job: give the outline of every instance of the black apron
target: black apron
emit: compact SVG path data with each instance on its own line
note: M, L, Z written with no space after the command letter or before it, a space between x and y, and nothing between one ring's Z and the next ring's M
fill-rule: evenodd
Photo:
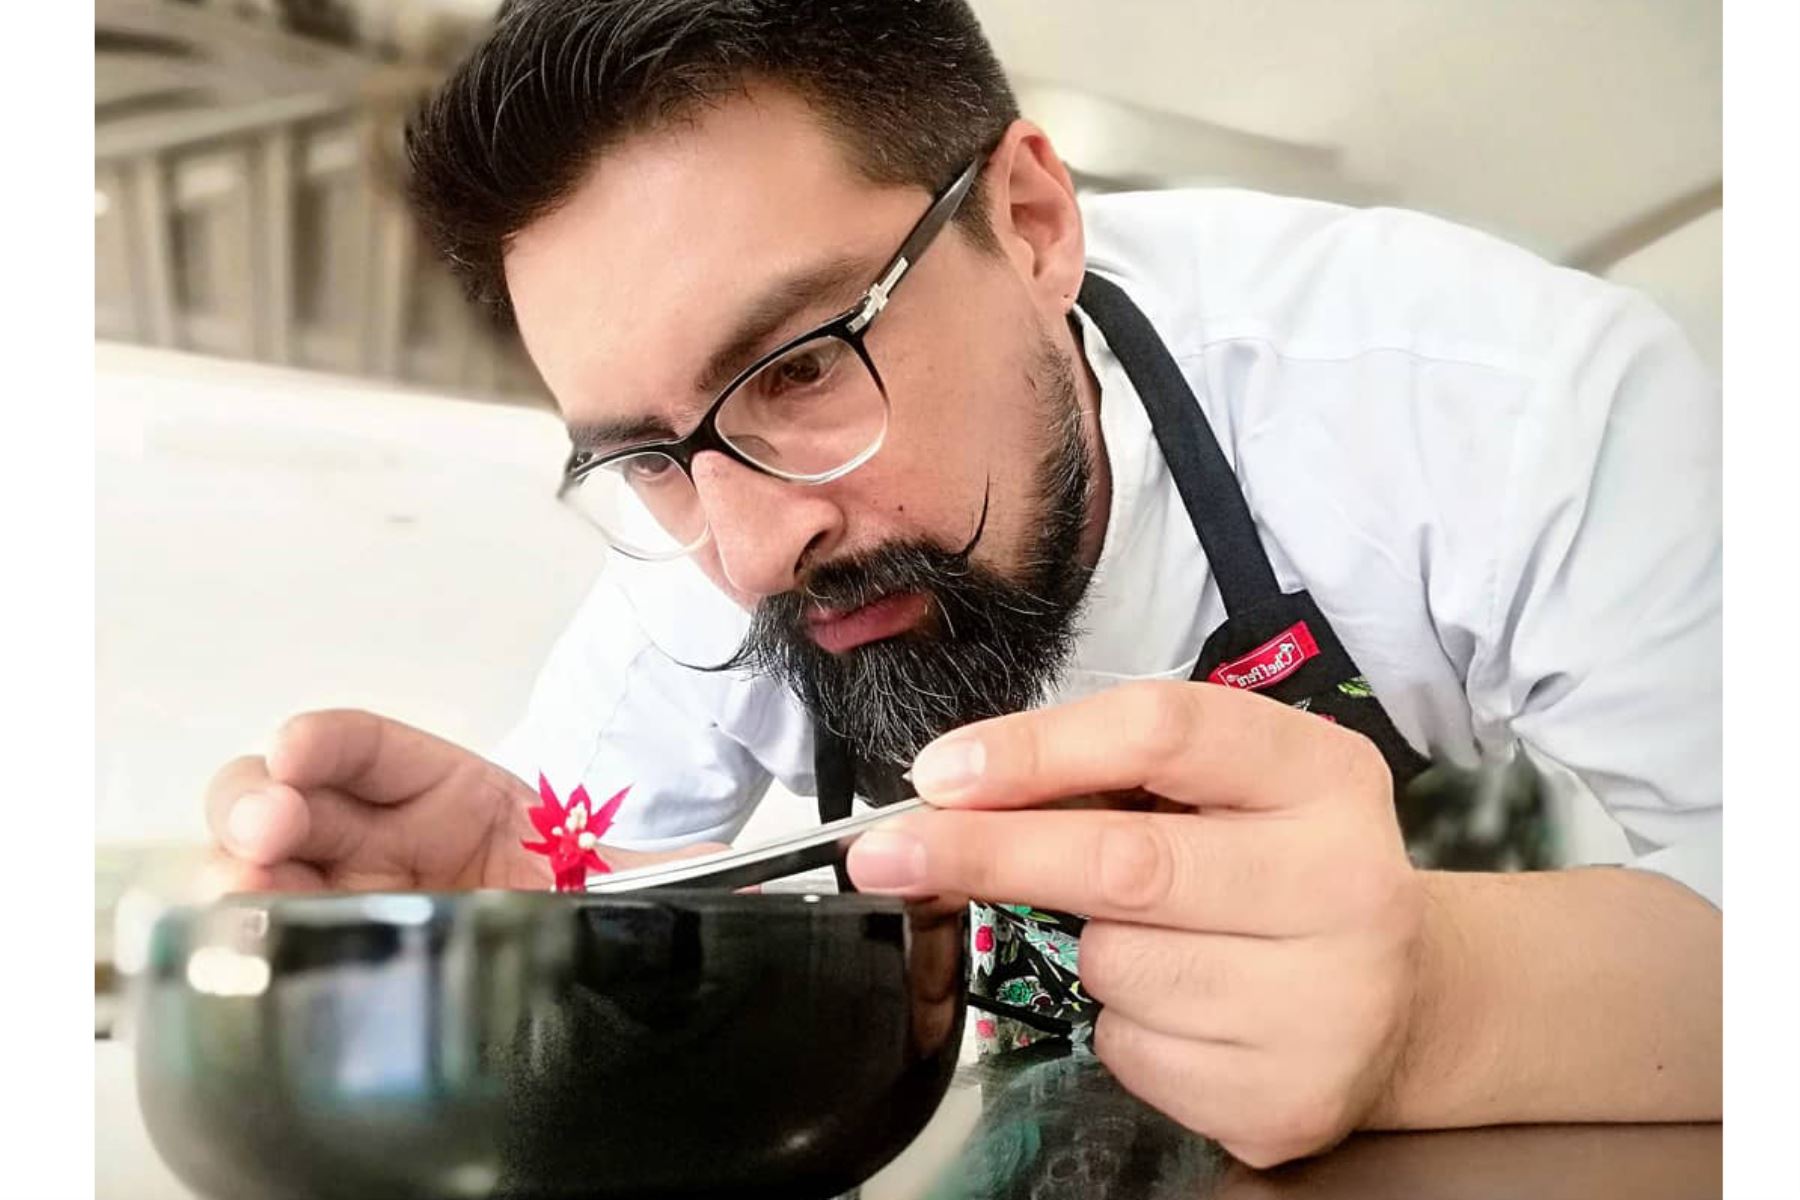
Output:
M1495 867L1542 865L1542 821L1537 792L1510 806L1497 835L1464 829L1454 797L1464 790L1438 782L1428 802L1409 801L1413 784L1428 776L1429 761L1401 735L1308 592L1282 592L1237 481L1189 385L1146 317L1118 285L1089 273L1080 292L1080 306L1101 330L1141 400L1225 604L1227 619L1205 640L1191 680L1253 690L1359 732L1375 743L1392 773L1401 822L1413 860L1423 866ZM975 904L971 1004L1016 1022L1010 1031L996 1031L992 1021L977 1022L978 1031L1005 1045L1031 1039L1034 1031L1066 1033L1090 1022L1098 1007L1079 986L1075 947L1083 918L1011 905ZM815 722L818 803L822 821L849 815L853 793L860 791L878 806L912 794L898 777L859 769L847 745ZM851 887L840 868L839 887Z

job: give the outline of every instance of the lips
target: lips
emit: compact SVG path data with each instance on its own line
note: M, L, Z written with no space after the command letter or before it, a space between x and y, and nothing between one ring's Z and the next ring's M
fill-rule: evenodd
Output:
M930 603L924 595L914 592L903 592L889 595L855 609L837 611L814 606L806 612L808 632L816 644L829 653L843 653L858 646L902 633L918 624L926 615Z

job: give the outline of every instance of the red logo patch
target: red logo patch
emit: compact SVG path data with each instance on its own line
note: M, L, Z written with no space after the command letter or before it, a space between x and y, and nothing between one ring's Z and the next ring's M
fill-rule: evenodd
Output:
M1220 665L1208 677L1209 681L1237 688L1257 690L1270 686L1289 676L1306 661L1318 655L1318 647L1305 622L1301 621L1269 641L1240 657Z

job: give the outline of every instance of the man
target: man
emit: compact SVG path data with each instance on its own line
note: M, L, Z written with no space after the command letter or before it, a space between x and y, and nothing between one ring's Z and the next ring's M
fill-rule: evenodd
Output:
M1077 199L1047 136L1018 113L996 62L959 1L548 0L516 4L409 131L415 200L429 232L478 298L515 323L572 430L565 490L620 552L553 653L500 766L368 713L310 714L284 727L267 756L233 762L210 791L210 818L242 887L547 886L548 866L520 848L540 771L557 792L630 790L613 829L615 865L733 837L773 777L842 811L851 791L891 799L902 767L933 808L861 839L849 867L863 890L968 896L1089 917L1065 1000L1101 1003L1094 1046L1127 1087L1256 1166L1327 1147L1350 1130L1523 1121L1713 1119L1720 1111L1719 479L1717 394L1673 324L1636 296L1436 220L1226 191ZM1431 757L1471 765L1520 751L1554 790L1597 796L1641 853L1629 868L1510 873L1425 871L1410 862L1394 800Z

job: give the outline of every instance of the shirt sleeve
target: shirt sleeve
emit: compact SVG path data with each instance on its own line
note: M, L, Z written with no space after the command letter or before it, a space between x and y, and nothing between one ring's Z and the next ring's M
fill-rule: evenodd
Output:
M1601 284L1558 333L1512 435L1488 618L1469 671L1468 688L1478 724L1502 727L1518 740L1554 789L1582 789L1596 798L1623 828L1637 857L1628 865L1669 875L1722 908L1721 427L1718 385L1673 322L1637 294Z
M682 665L661 650L643 628L623 590L603 575L551 652L539 674L523 717L489 757L534 787L540 771L562 798L581 785L597 801L631 786L606 840L625 849L667 849L702 841L731 841L767 791L771 777L748 749L722 731L715 715L729 685L726 679Z

